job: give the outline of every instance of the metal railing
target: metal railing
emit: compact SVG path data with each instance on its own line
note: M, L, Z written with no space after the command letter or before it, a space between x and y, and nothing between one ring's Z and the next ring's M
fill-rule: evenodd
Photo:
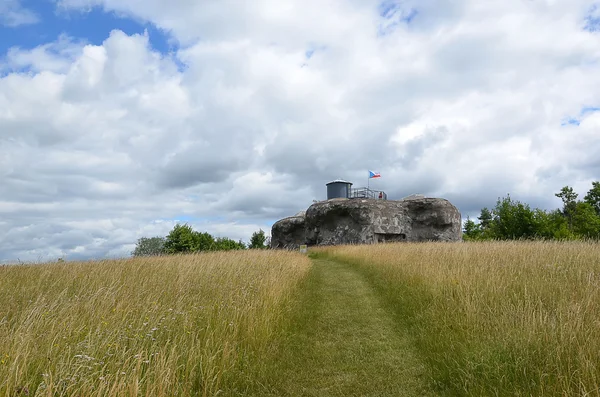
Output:
M370 199L387 200L387 194L382 191L373 190L369 188L363 187L358 188L351 188L350 198L365 198Z

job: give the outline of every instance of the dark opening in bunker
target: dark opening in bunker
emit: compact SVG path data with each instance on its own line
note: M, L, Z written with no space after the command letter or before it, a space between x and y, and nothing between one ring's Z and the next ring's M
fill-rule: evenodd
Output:
M396 234L386 233L387 234L376 233L375 236L378 243L400 242L406 241L406 234L400 233Z

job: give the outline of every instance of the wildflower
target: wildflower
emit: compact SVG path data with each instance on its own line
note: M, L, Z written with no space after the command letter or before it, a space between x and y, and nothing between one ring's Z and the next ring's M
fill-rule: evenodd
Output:
M89 361L95 360L96 359L92 357L84 354L77 354L79 355L75 355L74 358L79 358L84 360Z

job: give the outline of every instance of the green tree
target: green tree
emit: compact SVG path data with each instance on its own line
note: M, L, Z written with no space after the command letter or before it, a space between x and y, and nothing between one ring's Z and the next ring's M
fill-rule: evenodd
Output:
M563 215L567 218L569 225L569 229L573 230L572 229L573 225L573 218L576 207L576 202L578 194L574 192L573 188L568 186L564 186L559 193L556 193L555 196L559 198L563 201Z
M208 251L217 250L216 242L213 236L207 232L195 232L195 238L196 244L195 251Z
M482 233L481 224L475 223L468 215L464 224L463 231L463 239L466 241L472 241L481 239Z
M215 241L215 249L220 251L231 250L242 250L246 248L245 244L241 241L242 240L235 242L237 241L227 238L228 237L224 237L222 238L217 238Z
M553 228L550 221L549 214L545 211L537 208L533 210L533 220L536 238L549 239L553 239Z
M201 238L199 234L193 230L193 228L187 224L182 225L178 223L168 234L164 245L165 251L170 254L184 253L188 253L197 251L201 245Z
M136 246L134 250L131 254L134 256L156 256L165 254L165 237L153 237L149 238L143 237L137 240Z
M529 205L512 199L509 194L504 198L499 198L494 209L483 208L479 217L479 225L468 217L464 225L463 236L464 240L505 239L527 239L534 238L547 239L570 240L581 238L592 239L600 239L600 181L592 182L592 187L585 197L585 201L577 201L578 196L571 187L566 186L554 195L563 201L563 208L550 211L546 211L539 209L531 209Z
M560 192L555 194L556 197L561 198L565 207L574 204L578 196L578 194L574 192L573 188L568 186L564 186L561 190Z
M600 236L600 218L596 212L595 208L590 203L581 201L576 203L572 221L572 225L573 233L581 238L592 239L598 239Z
M584 201L589 204L595 209L596 213L600 216L600 182L597 181L592 182L592 188L588 192L584 198Z
M489 228L491 225L493 220L493 216L491 211L486 207L484 207L481 211L480 215L478 218L481 229L485 230Z
M534 209L534 222L537 238L546 239L550 239L569 240L574 238L573 233L569 230L568 223L561 210L556 210L548 212L540 209Z
M493 221L491 225L491 237L499 239L519 239L536 237L537 232L536 227L536 223L534 219L534 213L528 205L512 199L508 194L506 198L498 199L496 206L493 211Z
M266 248L265 241L266 243L267 238L264 231L260 228L259 231L255 232L252 234L249 246L250 249L262 249Z

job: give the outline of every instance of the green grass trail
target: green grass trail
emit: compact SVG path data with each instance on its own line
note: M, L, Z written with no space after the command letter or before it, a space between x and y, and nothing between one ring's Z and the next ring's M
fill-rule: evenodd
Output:
M419 359L412 346L410 337L394 319L377 294L364 277L349 265L325 260L317 259L302 296L299 301L287 333L280 346L277 358L273 360L271 372L260 395L300 396L422 396L431 394L424 376L425 366Z

